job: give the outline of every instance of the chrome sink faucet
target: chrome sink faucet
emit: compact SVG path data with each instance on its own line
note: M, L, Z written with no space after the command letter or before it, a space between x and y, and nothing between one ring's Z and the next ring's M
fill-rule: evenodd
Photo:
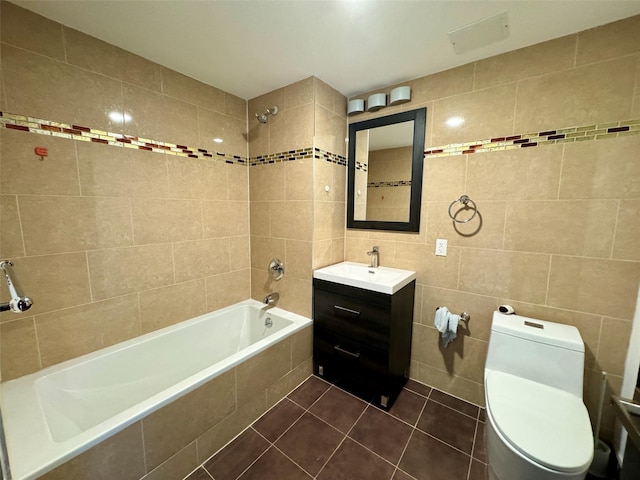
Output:
M379 247L377 246L373 246L372 251L367 252L367 255L371 256L371 260L370 267L375 268L379 267Z

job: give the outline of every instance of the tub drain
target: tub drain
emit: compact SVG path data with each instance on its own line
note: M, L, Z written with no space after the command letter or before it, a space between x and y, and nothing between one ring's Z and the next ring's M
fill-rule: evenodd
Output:
M273 322L270 317L267 317L266 321L265 319L265 324L264 324L266 328L271 328L273 324Z

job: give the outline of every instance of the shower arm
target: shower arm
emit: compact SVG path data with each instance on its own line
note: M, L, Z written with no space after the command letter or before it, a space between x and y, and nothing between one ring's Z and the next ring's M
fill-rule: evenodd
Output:
M278 114L279 110L278 106L276 105L266 109L264 113L260 114L259 113L255 113L256 118L257 118L260 123L267 123L269 115L273 116Z
M4 303L0 303L0 312L10 310L16 313L24 312L32 306L33 302L29 297L22 295L22 291L18 284L15 282L12 268L13 264L10 260L2 260L0 263L0 268L5 278L11 297L11 301Z

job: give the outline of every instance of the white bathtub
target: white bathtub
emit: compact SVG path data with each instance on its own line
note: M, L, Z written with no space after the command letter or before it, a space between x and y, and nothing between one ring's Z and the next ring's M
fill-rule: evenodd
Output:
M263 309L263 304L254 300L248 300L83 356L2 384L2 413L12 480L27 480L34 479L58 466L136 421L212 379L288 336L311 324L311 320L278 308ZM264 324L268 318L273 323L269 328Z

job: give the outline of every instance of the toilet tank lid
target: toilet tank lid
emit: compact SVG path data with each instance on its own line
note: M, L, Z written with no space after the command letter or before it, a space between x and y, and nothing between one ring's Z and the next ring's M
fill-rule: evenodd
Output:
M580 352L584 352L584 344L580 334L576 327L517 315L510 315L504 314L498 311L494 311L491 331L499 332L521 338Z

